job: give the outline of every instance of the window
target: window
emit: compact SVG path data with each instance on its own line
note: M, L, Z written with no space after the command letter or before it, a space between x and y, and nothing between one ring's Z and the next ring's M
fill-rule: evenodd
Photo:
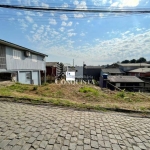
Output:
M13 50L13 58L16 59L21 59L21 51L15 50Z
M33 62L37 62L37 56L36 55L32 55L32 60Z
M30 73L26 73L26 79L29 80L31 79L31 74Z

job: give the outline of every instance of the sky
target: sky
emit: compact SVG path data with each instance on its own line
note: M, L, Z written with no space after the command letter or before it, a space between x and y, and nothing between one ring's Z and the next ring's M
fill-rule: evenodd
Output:
M149 62L150 58L150 14L131 14L99 13L72 12L44 11L37 11L39 12L12 9L0 8L0 39L8 41L48 55L47 62L60 62L72 64L74 59L74 65L83 65L83 61L87 65L103 65L110 64L127 59L137 59L144 56ZM35 7L52 8L79 9L107 9L111 10L115 9L119 10L128 9L150 9L150 0L79 0L34 0L1 0L0 4L14 5Z

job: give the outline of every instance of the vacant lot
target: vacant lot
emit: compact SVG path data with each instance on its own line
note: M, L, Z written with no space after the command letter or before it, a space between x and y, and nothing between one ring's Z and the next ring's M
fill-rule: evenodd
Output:
M106 89L105 90L101 90L98 86L88 85L74 85L50 84L46 84L41 86L27 85L16 83L12 85L0 87L0 96L10 96L15 97L16 100L19 100L20 98L24 100L30 99L34 103L44 102L51 103L57 105L62 105L70 107L91 108L97 109L101 109L102 107L109 108L119 108L132 110L136 110L149 111L150 109L150 99L148 96L146 97L138 93L129 92L121 91L110 91Z

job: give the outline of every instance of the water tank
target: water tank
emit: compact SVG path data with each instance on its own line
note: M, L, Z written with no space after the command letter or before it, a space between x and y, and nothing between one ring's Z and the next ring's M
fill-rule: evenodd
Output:
M109 74L103 74L103 79L107 79L108 75Z

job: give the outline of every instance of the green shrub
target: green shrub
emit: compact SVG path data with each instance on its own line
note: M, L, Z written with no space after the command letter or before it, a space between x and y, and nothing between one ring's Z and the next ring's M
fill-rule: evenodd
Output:
M39 87L35 86L33 87L33 91L37 90L38 88Z
M117 93L117 97L122 98L126 97L125 96L125 93L126 92L122 91Z
M81 87L79 90L79 92L84 93L88 93L88 97L89 96L89 92L90 93L95 96L98 96L99 94L98 90L91 87L88 87L84 86L86 87Z

